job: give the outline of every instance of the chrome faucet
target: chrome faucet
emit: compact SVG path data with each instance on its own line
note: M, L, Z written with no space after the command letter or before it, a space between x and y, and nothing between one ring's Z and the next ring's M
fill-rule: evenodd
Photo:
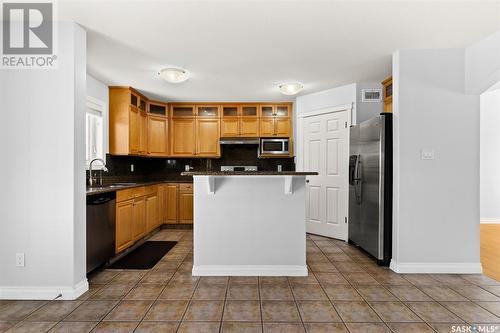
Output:
M99 161L102 163L103 167L102 171L108 171L108 168L107 170L105 162L104 160L99 158L96 158L92 160L89 165L89 184L90 186L94 186L94 178L92 174L93 172L92 166L95 161ZM102 185L102 174L100 181Z

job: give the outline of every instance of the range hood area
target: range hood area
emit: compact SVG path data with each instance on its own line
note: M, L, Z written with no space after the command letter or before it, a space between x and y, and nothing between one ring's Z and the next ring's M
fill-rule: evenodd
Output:
M259 145L259 138L255 138L235 137L224 137L220 138L220 144L223 145Z

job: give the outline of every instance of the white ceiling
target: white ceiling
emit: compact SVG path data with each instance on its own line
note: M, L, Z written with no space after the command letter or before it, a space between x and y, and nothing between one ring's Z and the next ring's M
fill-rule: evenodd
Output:
M273 101L294 99L278 93L277 84L288 81L301 81L306 86L301 95L355 82L379 82L391 73L391 53L398 49L417 48L447 48L464 47L500 29L500 1L396 1L146 1L67 1L59 2L58 15L60 19L77 21L88 30L88 72L109 85L132 85L150 97L171 101ZM155 76L155 71L171 65L184 67L192 73L191 79L179 85L168 84Z

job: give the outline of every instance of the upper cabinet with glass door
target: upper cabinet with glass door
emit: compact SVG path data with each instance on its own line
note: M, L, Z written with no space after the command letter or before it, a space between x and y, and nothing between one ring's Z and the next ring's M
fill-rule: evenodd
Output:
M291 105L289 104L279 104L275 106L275 116L280 117L290 117L291 113Z
M275 114L275 106L273 105L260 105L259 110L260 108L260 117L273 117Z
M176 105L171 105L171 116L174 118L195 117L195 107L194 105L180 104L174 104Z
M240 105L240 111L241 117L239 120L239 128L240 132L239 133L241 137L259 137L260 133L260 127L258 115L258 105L247 104L249 105Z
M291 104L285 104L264 105L260 105L260 116L263 117L290 117L291 115Z
M220 109L218 105L199 105L197 106L196 107L196 113L197 117L206 118L218 118L219 116Z
M222 117L220 127L221 137L235 137L239 136L239 107L236 105L222 105Z
M146 130L147 124L145 120L147 105L147 99L136 90L130 87L109 87L109 153L115 155L146 155L145 143L147 135Z
M258 106L256 105L241 105L241 116L244 117L258 117Z
M161 116L166 117L168 116L168 108L166 103L159 102L153 101L149 101L148 104L148 110L149 114L157 116Z

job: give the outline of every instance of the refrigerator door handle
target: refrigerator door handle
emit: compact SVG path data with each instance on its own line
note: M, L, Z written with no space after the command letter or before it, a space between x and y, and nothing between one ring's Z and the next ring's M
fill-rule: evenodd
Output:
M362 199L362 187L361 166L361 155L357 155L355 164L354 175L354 187L356 202L361 205Z

